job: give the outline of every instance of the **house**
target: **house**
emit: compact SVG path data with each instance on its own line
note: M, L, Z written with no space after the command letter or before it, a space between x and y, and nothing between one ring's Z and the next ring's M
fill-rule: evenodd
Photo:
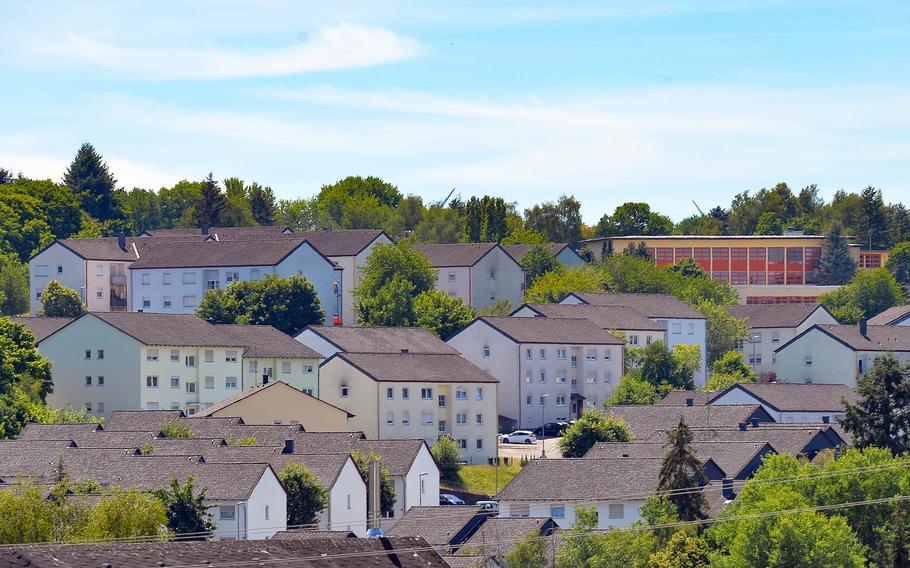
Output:
M835 384L769 383L738 383L713 396L707 404L714 406L725 405L759 404L770 414L774 421L780 423L834 423L845 415L844 401L855 403L859 397L854 389L845 385Z
M303 391L318 394L318 366L320 355L269 326L223 326L210 324L192 315L125 312L90 313L74 319L43 338L37 345L39 352L52 363L53 393L48 396L48 404L83 409L92 416L106 417L114 410L162 409L185 410L191 414L214 404L274 376ZM24 318L17 320L30 329L47 330L42 318Z
M464 542L459 550L458 555L467 554L485 557L503 558L530 535L537 538L548 537L554 534L557 528L556 523L550 518L537 518L487 517L477 530Z
M641 519L640 509L647 497L654 494L657 488L661 459L642 458L594 459L579 458L569 459L532 459L506 486L497 497L500 517L522 517L551 518L560 528L567 529L574 526L579 508L594 509L597 514L597 528L625 527Z
M692 428L694 444L713 442L719 442L723 444L744 442L767 443L773 448L774 452L813 459L821 452L828 450L837 450L847 445L847 440L837 428L829 425L760 423L757 427L744 425L736 428ZM644 442L652 442L664 445L668 442L666 431L656 431L649 436L644 436L635 439Z
M631 307L614 305L555 304L536 303L532 304L523 304L510 315L514 317L542 317L580 319L586 319L608 332L615 332L622 335L628 345L636 346L643 345L648 345L655 341L666 341L666 330Z
M76 238L56 240L32 256L29 262L30 314L36 316L40 307L40 297L44 289L51 280L56 280L66 287L78 291L89 311L126 311L132 308L129 303L129 267L140 256L134 242L137 240L120 237Z
M274 381L266 384L257 385L244 390L196 413L197 417L241 417L246 424L299 424L307 431L346 431L348 419L354 417L347 412L310 395L281 381Z
M439 337L423 328L399 327L320 326L307 326L295 339L327 358L339 352L358 353L398 353L405 352L427 354L458 354L457 350L438 338Z
M339 352L323 362L320 368L320 398L353 414L350 425L372 439L421 438L432 444L442 435L449 435L460 444L465 460L471 463L486 463L487 459L496 455L497 432L496 421L498 379L456 354L374 353L343 353Z
M272 239L179 241L152 237L140 248L139 257L130 267L130 281L131 311L166 313L194 313L206 290L223 288L234 282L259 280L270 273L284 278L300 274L314 285L327 322L334 322L341 317L341 297L342 268L313 247L306 239L276 237Z
M757 425L764 422L774 422L772 417L760 404L744 405L702 406L636 405L619 405L610 407L608 413L611 417L622 419L633 433L636 440L644 440L656 432L664 432L678 426L681 419L691 428L738 428L747 425Z
M910 326L910 303L889 308L868 320L868 325L883 325L906 326Z
M427 257L437 274L436 288L453 295L461 297L465 304L476 310L485 308L497 300L505 300L514 306L521 302L524 291L524 271L521 265L499 245L495 243L460 243L458 244L429 244L415 245L414 249Z
M372 568L448 568L448 564L421 538L339 538L271 539L255 543L206 541L200 542L177 541L163 542L75 544L38 547L31 545L13 545L0 554L0 568L81 568L89 566L155 568L176 563L187 566L261 566L265 564L290 568L350 568L354 566L368 566Z
M838 324L836 320L827 309L820 304L806 303L802 304L776 304L764 305L760 304L738 305L729 307L729 313L739 319L744 319L750 331L739 349L745 362L758 374L775 371L775 349L815 324Z
M765 456L776 451L768 442L754 441L695 441L691 445L704 465L704 476L710 481L720 481L724 479L743 480L748 479L757 470ZM598 442L585 454L584 459L653 458L664 458L668 452L667 444L657 442L636 442L626 443Z
M904 363L910 361L910 326L872 326L862 319L858 325L814 325L778 348L776 353L778 380L790 382L840 384L855 387L857 376L865 373L870 369L875 358L888 352Z
M609 396L623 372L623 341L587 320L558 318L480 317L449 339L448 344L456 349L467 359L499 379L499 413L521 428L533 428L545 422L577 418L585 408L595 408Z
M678 344L699 346L702 358L700 367L696 370L694 378L696 386L703 387L707 380L706 359L707 333L705 316L683 302L667 294L620 294L598 293L570 293L558 303L564 304L613 305L627 306L637 311L666 330L666 345L671 349Z
M502 245L502 247L515 261L521 264L526 254L537 247L542 247L550 253L554 255L559 262L568 267L578 266L584 263L584 259L567 243L547 243L539 245L533 244L524 244Z

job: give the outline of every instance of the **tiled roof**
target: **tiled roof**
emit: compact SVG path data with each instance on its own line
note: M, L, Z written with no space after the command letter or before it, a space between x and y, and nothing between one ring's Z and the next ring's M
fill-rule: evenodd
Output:
M150 443L152 447L150 455L155 456L189 456L198 455L204 457L209 451L226 447L226 443L224 439L219 437L210 439L206 438L155 438ZM254 463L267 463L264 461L260 460Z
M502 247L515 261L520 263L526 254L537 247L542 247L553 255L557 255L564 249L569 247L568 243L547 243L543 244L524 244L502 245Z
M180 238L189 239L197 236L201 240L208 238L223 240L245 237L249 238L257 236L274 237L288 230L288 228L280 225L272 225L270 226L228 227L210 227L207 234L203 234L201 228L154 229L144 231L145 236L140 238Z
M276 358L321 359L321 355L317 352L271 326L267 325L239 325L219 324L214 326L219 334L232 340L233 343L245 346L244 357Z
M466 383L499 383L498 379L474 365L459 355L397 353L391 354L339 353L333 356L347 362L378 382ZM333 359L328 359L324 365Z
M66 325L72 322L76 318L60 317L11 317L10 319L14 322L24 326L35 336L36 344L59 330Z
M301 397L305 397L311 400L313 404L335 408L342 411L347 412L326 402L307 394L292 386L281 381L270 381L272 382L252 386L216 403L211 406L196 413L194 417L200 418L213 416L215 413L225 409L236 403L256 395L269 388L284 388L286 394L291 394L286 389L293 389L295 395ZM275 387L275 385L282 385L282 387ZM348 413L349 418L354 416Z
M298 238L287 238L277 237L273 239L210 241L183 241L150 239L149 243L140 250L140 258L131 265L132 270L168 268L226 267L255 266L275 266L299 247L306 246L306 241ZM325 262L330 263L326 258Z
M661 332L665 329L649 319L633 308L627 306L611 305L534 304L525 304L530 308L544 317L551 318L585 319L605 330L625 330Z
M693 441L692 446L699 458L704 460L711 459L729 477L737 476L749 463L758 454L767 452L771 449L766 442L754 441ZM668 451L667 445L659 442L646 442L618 443L602 442L594 445L585 455L584 459L647 458L664 458Z
M191 314L168 314L145 312L94 312L82 317L96 317L137 340L145 345L185 346L240 347L243 345L219 332L217 327Z
M114 410L104 424L104 428L105 432L120 431L142 432L160 429L162 424L173 421L184 416L183 410Z
M78 238L60 239L56 242L87 260L102 260L131 262L137 259L133 244L137 242L137 238L126 238L127 246L126 250L120 248L118 237L105 237L101 238Z
M138 448L144 445L153 443L159 434L157 427L155 430L140 432L133 431L129 432L125 432L101 430L84 434L73 434L72 439L80 449L93 449L110 448L123 449Z
M849 386L836 384L777 383L741 383L732 386L720 393L716 393L708 404L717 405L716 401L731 391L738 390L746 391L760 401L779 411L790 412L844 412L843 399L855 404L859 397L855 390Z
M296 463L306 468L323 487L330 489L334 486L346 463L351 459L348 453L338 454L276 454L269 462L277 472L281 471L290 463Z
M487 560L487 557L479 556L450 556L446 555L444 558L449 568L485 568Z
M351 451L357 440L361 440L365 438L363 432L301 432L294 436L294 453L305 454L336 453L342 453Z
M286 440L291 439L304 429L299 425L252 425L244 424L239 418L221 417L193 417L180 422L192 430L192 437L209 439L218 438L224 438L230 443L231 439L255 438L255 445L276 446L283 446Z
M483 322L519 343L563 344L604 345L622 345L623 341L588 320L560 318L481 317L474 321Z
M614 417L623 419L635 435L635 439L639 440L651 435L654 431L665 431L678 426L681 417L690 428L736 428L740 423L749 422L752 417L769 417L761 405L755 405L681 406L657 405L636 405L614 406L609 409L609 414Z
M332 229L327 231L302 231L293 233L304 238L325 256L355 256L383 234L383 230L373 229Z
M698 428L692 429L693 437L696 442L742 442L746 441L768 443L778 452L796 456L804 452L808 445L819 436L827 438L824 434L831 428L826 425L794 425L790 427L782 427L782 425L766 425L755 428L749 428L744 431L732 428ZM642 437L641 441L657 442L661 444L666 443L667 437L665 432L657 432L646 438Z
M380 353L400 353L404 348L413 353L424 353L457 354L458 351L428 331L422 328L398 327L366 327L344 326L308 326L307 329L329 341L342 351L349 352Z
M309 540L327 538L337 539L350 538L356 538L355 533L348 531L329 531L306 529L297 529L281 531L273 535L269 540Z
M834 338L849 348L855 351L890 352L905 352L910 351L910 326L881 326L873 325L867 326L867 333L865 337L860 334L859 326L851 325L817 325L803 333L805 334L818 329ZM802 334L775 350L779 352L802 336Z
M445 561L421 538L385 538L377 539L343 538L324 538L320 539L280 539L236 541L114 543L43 546L17 545L9 547L0 554L0 568L97 568L104 565L113 568L158 568L162 566L259 566L268 561L268 566L280 566L284 568L447 568Z
M426 444L423 439L388 439L384 440L358 440L352 448L352 451L366 454L375 453L381 458L383 467L393 476L404 476L409 473L420 451Z
M58 424L46 424L30 423L25 425L17 439L21 441L46 440L72 440L101 430L101 425L96 423Z
M573 293L587 304L598 305L624 305L635 309L649 318L703 319L706 317L693 308L674 297L667 294L645 293Z
M552 521L548 518L532 517L518 518L494 517L487 518L477 531L472 534L462 545L462 550L466 550L470 554L496 555L500 556L509 552L520 542L531 534L538 537L545 533L552 532Z
M796 328L818 309L826 309L820 304L806 304L761 304L733 305L728 308L728 312L736 318L746 320L746 325L751 329L766 328Z
M427 257L433 267L470 267L474 265L485 255L498 245L494 243L459 243L457 244L422 244L414 245L414 249Z
M693 405L704 405L720 391L682 390L675 390L670 392L661 400L656 404L676 406L686 405L686 399L693 399Z
M868 322L869 325L892 325L898 322L901 322L910 316L910 304L902 304L904 305L894 306L869 319Z
M644 500L646 496L653 493L657 486L661 459L588 459L582 458L564 459L535 459L530 461L496 497L501 501L586 501L627 500Z
M439 506L435 503L434 506L416 506L409 509L395 524L389 531L389 536L420 536L433 546L442 546L450 544L455 539L463 529L479 515L484 515L478 507L466 505L462 506Z

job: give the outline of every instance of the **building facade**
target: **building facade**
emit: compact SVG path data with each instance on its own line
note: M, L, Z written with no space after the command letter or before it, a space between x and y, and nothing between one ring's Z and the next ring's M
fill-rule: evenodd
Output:
M429 259L437 275L436 288L452 295L461 297L465 304L476 310L485 308L495 301L504 300L516 307L521 301L524 293L524 271L521 265L499 245L494 243L463 243L459 244L437 244L415 245L414 249L423 254Z

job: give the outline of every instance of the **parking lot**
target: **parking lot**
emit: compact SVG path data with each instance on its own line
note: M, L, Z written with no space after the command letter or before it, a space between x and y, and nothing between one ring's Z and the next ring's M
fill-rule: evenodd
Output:
M559 450L559 437L548 437L543 443L539 440L533 444L515 444L499 443L499 458L508 457L519 461L522 457L535 458L540 458L544 442L546 445L546 458L558 458L562 456Z

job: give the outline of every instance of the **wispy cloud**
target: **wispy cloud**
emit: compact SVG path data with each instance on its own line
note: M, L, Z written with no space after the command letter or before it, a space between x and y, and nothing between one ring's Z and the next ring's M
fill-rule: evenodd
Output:
M58 41L33 44L33 50L60 60L74 61L144 79L225 79L249 77L291 75L317 71L337 70L366 67L396 62L416 57L422 50L417 41L383 28L348 24L342 24L319 29L300 43L280 47L250 48L186 45L182 47L171 41L167 46L155 45L134 45L82 35L69 35Z

